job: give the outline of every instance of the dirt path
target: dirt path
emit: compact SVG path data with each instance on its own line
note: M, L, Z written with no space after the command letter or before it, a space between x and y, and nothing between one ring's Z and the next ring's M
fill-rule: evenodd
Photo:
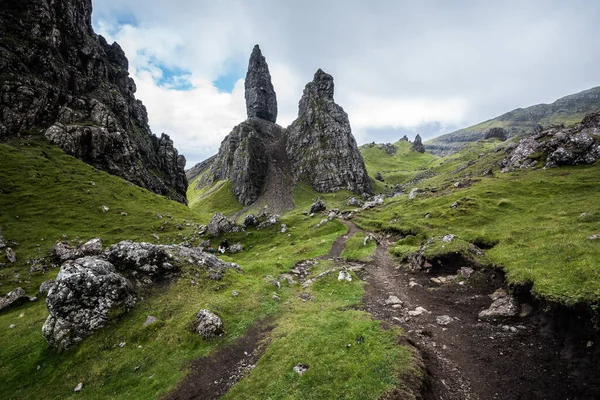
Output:
M249 329L247 333L232 345L220 349L208 357L198 359L192 362L189 373L173 392L166 396L163 400L210 400L219 398L226 393L236 383L249 373L262 355L266 347L263 341L274 326L270 323L261 321Z
M502 273L493 271L481 272L464 285L453 283L439 285L430 281L435 275L421 273L410 273L396 267L387 250L389 243L383 239L378 246L372 263L367 266L365 279L367 283L363 307L378 319L403 327L406 331L410 341L420 349L430 375L422 396L426 399L462 400L515 399L587 399L600 398L600 381L596 380L597 373L585 371L581 364L575 365L564 352L564 346L551 336L541 336L534 318L525 318L509 323L489 323L478 320L478 313L489 306L491 301L487 295L505 284ZM391 295L397 296L404 303L395 309L384 301ZM436 318L444 315L452 317L453 321L444 326L437 323ZM418 306L428 310L419 316L410 316L408 311L414 311ZM343 221L354 232L359 231L351 222ZM333 248L343 247L343 242L336 243Z

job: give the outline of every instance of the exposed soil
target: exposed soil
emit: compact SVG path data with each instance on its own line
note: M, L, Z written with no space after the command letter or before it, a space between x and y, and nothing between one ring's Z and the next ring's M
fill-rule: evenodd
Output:
M223 395L236 383L252 370L266 348L265 339L274 326L270 323L263 321L251 327L245 335L237 340L233 345L220 349L208 357L195 360L190 364L190 371L186 377L173 392L166 396L164 400L187 400L191 399L200 400L216 399Z
M465 400L474 399L600 399L600 372L598 365L597 345L585 336L576 337L557 332L540 333L541 321L550 317L534 312L532 316L494 323L482 322L477 314L491 304L489 294L506 285L502 271L480 270L462 285L457 282L437 284L429 279L437 275L420 272L413 273L397 267L388 253L386 240L382 240L378 246L372 263L368 264L364 278L368 282L363 306L378 319L404 328L410 341L420 349L428 374L422 394L424 399ZM403 301L402 306L395 308L384 303L391 294ZM437 324L436 317L443 315L453 316L453 321L444 326ZM419 306L429 311L417 316L409 316L408 312ZM345 222L352 230L353 223Z

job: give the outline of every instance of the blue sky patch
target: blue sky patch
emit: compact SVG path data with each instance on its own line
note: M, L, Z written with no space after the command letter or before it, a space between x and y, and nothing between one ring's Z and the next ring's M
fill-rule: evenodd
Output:
M213 83L221 92L230 93L233 91L236 82L244 77L245 72L244 68L236 63L229 62L224 67L225 73L219 76Z
M182 68L176 67L168 67L156 62L151 66L158 68L162 71L162 77L156 80L156 84L161 87L166 87L177 90L184 91L192 90L194 87L190 81L191 72L187 70Z

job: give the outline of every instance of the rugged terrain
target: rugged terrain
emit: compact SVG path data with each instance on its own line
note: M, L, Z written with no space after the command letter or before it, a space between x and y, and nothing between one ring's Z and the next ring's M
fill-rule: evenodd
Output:
M92 6L91 1L62 0L54 2L34 0L21 2L3 2L0 14L0 139L42 135L68 153L98 168L182 203L186 202L185 158L179 155L168 135L157 137L151 133L145 107L134 95L136 88L135 82L129 77L127 58L118 43L108 44L104 38L94 33L91 24Z
M580 122L586 114L600 111L600 87L597 87L561 98L550 104L540 104L529 107L516 109L500 116L467 128L461 129L457 131L431 139L425 145L428 152L438 155L448 155L454 153L468 144L485 138L487 132L493 128L501 128L506 130L509 136L524 135L532 135L540 128L548 128L554 125L569 125Z

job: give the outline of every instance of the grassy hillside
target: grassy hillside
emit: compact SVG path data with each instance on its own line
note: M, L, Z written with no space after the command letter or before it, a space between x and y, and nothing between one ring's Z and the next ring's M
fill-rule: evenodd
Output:
M600 163L591 166L567 167L545 170L525 170L502 174L494 164L505 155L492 149L499 144L495 142L479 142L470 145L460 152L440 160L433 170L436 175L417 184L425 193L412 200L402 197L387 200L383 207L363 213L356 223L364 228L402 232L410 237L400 240L394 253L401 256L415 250L429 238L452 233L467 241L494 246L486 252L492 263L503 267L510 282L525 285L532 285L534 293L546 299L569 305L580 303L594 304L600 300L600 243L586 238L600 232L600 205L595 199L600 196L598 181ZM494 174L483 176L484 172L491 168ZM453 187L457 181L460 187Z
M491 128L497 127L504 128L514 135L526 132L531 132L538 125L547 126L559 124L571 125L580 122L587 113L600 111L600 86L561 98L550 104L540 104L525 108L519 108L492 119L430 140L424 143L428 152L444 155L456 151L466 143L482 139L487 131Z
M396 329L384 329L367 313L353 308L359 305L364 291L362 281L355 276L352 282L339 282L334 274L306 289L285 283L278 289L273 282L278 276L289 271L298 261L327 254L335 239L348 230L335 220L316 228L322 216L309 217L304 214L317 194L303 185L295 190L296 209L281 218L289 230L283 235L278 225L259 231L253 230L227 235L228 241L242 243L247 251L223 259L241 264L243 272L228 271L221 281L208 280L193 269L184 269L180 277L168 286L138 291L138 304L131 312L112 322L70 351L59 352L49 349L41 334L41 327L48 314L43 299L0 315L0 397L8 399L59 399L81 397L92 399L139 399L160 398L174 388L187 374L190 361L210 354L245 334L249 327L267 321L275 325L266 353L249 377L233 388L227 398L303 398L326 399L339 392L349 399L377 399L398 385L398 379L412 369L412 352L406 347L397 345L397 337L403 333ZM82 240L99 236L108 244L124 239L158 241L150 234L157 233L161 243L178 243L192 236L196 224L215 211L232 212L227 207L227 183L201 199L191 199L189 208L134 186L123 180L96 170L41 140L25 140L0 144L0 211L0 227L18 254L18 264L1 266L2 294L22 285L30 295L35 295L40 282L56 276L56 267L45 272L30 271L26 260L44 256L51 246L64 235ZM226 331L225 337L206 342L189 330L189 323L200 308L209 308L223 319ZM322 195L329 207L342 207L349 193ZM312 369L301 377L291 370L299 362L309 363ZM310 274L311 278L333 266L323 259ZM346 344L363 335L366 344L347 350ZM159 321L145 328L142 324L150 314ZM83 393L75 394L72 389L80 382L84 383ZM301 292L314 300L306 302L299 298ZM105 204L110 211L101 211Z
M417 174L421 173L429 168L437 157L430 154L411 151L411 143L404 141L399 141L392 144L396 150L393 154L388 153L382 145L376 145L370 144L362 145L359 149L364 159L368 174L374 186L375 192L380 192L397 184L404 184L414 179ZM380 182L374 178L378 172L384 178L384 182Z

